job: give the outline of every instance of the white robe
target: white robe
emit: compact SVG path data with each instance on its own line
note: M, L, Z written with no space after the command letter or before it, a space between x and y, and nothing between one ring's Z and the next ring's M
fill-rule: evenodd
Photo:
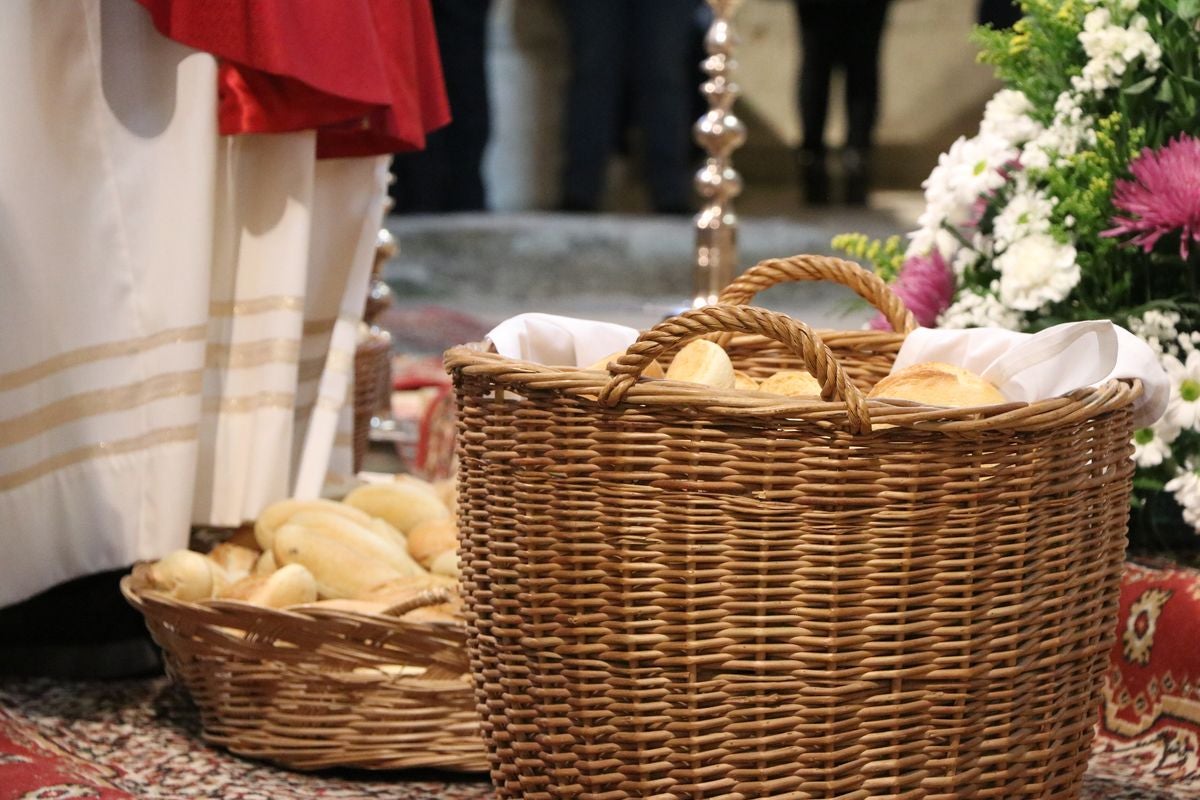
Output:
M349 472L353 356L385 193L386 158L316 161L314 132L221 138L216 131L216 68L214 59L159 36L142 8L130 0L3 0L0 11L0 277L0 606L16 602L68 579L157 557L187 544L191 524L234 525L253 518L269 502L287 496L319 495L328 471Z

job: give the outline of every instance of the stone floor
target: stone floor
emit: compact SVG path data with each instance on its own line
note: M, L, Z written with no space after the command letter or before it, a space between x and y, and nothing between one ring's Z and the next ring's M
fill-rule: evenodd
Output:
M399 352L435 353L518 312L536 311L612 321L643 328L691 304L694 229L690 217L566 214L532 212L516 214L468 214L390 217L386 223L401 245L399 254L387 264L385 276L396 297L385 324L392 331ZM908 192L877 193L868 208L799 209L787 190L760 191L740 208L739 261L743 269L763 259L804 253L831 253L830 238L839 233L858 231L881 237L913 230L920 207L920 194ZM817 327L858 327L869 313L850 292L824 284L803 284L774 289L761 295L761 304L786 312Z

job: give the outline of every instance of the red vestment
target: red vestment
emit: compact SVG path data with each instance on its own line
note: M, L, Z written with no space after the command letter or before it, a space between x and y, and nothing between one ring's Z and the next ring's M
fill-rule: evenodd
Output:
M446 124L450 118L429 0L183 0L136 0L148 10L158 32L178 42L218 58L219 131L223 135L317 130L317 157L328 158L375 155L423 149L427 133Z

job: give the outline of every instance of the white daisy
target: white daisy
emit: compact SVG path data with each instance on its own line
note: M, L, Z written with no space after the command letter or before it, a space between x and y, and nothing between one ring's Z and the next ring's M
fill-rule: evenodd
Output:
M1171 456L1172 449L1171 445L1179 435L1180 429L1160 419L1155 425L1137 430L1134 435L1133 440L1135 451L1133 457L1137 464L1142 467L1151 467L1160 465L1165 460Z
M934 230L946 222L954 226L960 226L972 219L978 200L1004 185L1006 178L1001 169L1018 159L1019 151L1008 142L996 135L981 134L969 139L962 136L952 144L949 150L939 156L938 164L922 184L925 191L926 210L919 221L921 229Z
M1195 462L1189 458L1183 468L1165 486L1166 490L1172 492L1176 500L1183 510L1183 515L1186 522L1200 529L1200 477Z
M1200 351L1194 350L1187 354L1187 360L1183 362L1173 355L1168 354L1163 357L1163 364L1171 383L1171 395L1164 418L1170 424L1188 430L1200 428Z

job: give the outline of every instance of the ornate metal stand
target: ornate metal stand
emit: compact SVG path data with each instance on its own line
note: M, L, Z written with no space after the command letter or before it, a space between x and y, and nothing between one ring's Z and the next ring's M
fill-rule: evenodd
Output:
M742 192L742 179L731 163L731 153L743 144L746 136L745 127L731 110L740 90L732 78L737 66L732 54L736 39L732 27L732 18L743 0L707 0L714 13L714 19L706 35L705 45L708 56L701 65L708 77L701 88L711 108L694 126L694 138L709 156L695 179L696 189L706 202L696 217L696 257L693 306L698 307L715 302L718 294L733 277L737 260L737 217L732 207L732 200Z

